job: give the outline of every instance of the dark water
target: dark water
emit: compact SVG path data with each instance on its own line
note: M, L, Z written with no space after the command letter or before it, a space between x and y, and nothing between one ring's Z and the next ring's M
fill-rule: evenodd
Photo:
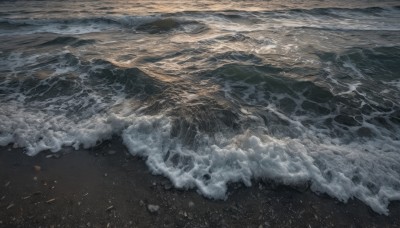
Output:
M89 148L111 137L122 137L124 143L132 154L145 157L148 166L154 173L165 175L179 188L196 188L202 194L211 198L226 198L227 182L242 182L250 186L252 179L266 179L289 185L307 184L313 191L326 193L343 201L355 197L369 205L377 212L386 214L389 201L400 199L400 7L397 1L253 1L93 1L89 2L37 1L8 1L0 3L0 145L11 144L25 148L30 156L45 150L56 152L66 146Z

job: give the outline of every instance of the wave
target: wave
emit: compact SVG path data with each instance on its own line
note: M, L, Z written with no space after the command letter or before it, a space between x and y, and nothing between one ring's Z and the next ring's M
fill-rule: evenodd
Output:
M44 46L63 45L69 45L75 47L77 47L90 44L94 44L96 41L93 39L84 40L76 38L77 37L68 36L64 36L62 37L57 37L49 41L47 41L39 45L40 46Z
M189 11L170 14L163 14L144 16L110 16L79 18L53 19L0 19L0 29L7 30L21 30L13 32L27 33L50 32L64 34L80 34L113 30L128 30L140 32L157 33L162 33L174 31L178 31L188 33L199 33L208 30L210 24L218 23L219 17L234 23L244 24L250 27L262 25L272 28L278 26L287 27L308 28L312 28L334 30L392 30L396 31L400 30L399 26L393 26L398 19L398 7L390 7L384 8L373 7L369 8L327 8L299 9L268 11L249 12L243 11L229 11L231 10L216 12L193 12Z
M83 18L61 19L35 19L31 20L19 19L6 19L0 20L0 29L16 30L15 33L20 34L41 33L46 32L64 34L80 34L116 30L127 30L140 32L157 33L162 33L174 31L178 31L190 34L204 32L208 27L200 22L176 18L163 18L159 16L121 16L119 17L105 17ZM20 29L22 26L26 28L24 31ZM11 35L7 33L4 35Z
M25 149L30 156L45 150L56 152L66 146L89 148L114 136L119 136L132 154L144 157L152 172L168 177L177 188L195 188L202 194L210 198L225 199L229 182L242 182L249 186L253 179L266 179L289 185L306 185L313 191L326 193L343 201L355 197L369 205L377 212L387 214L389 201L400 199L400 164L398 160L400 142L398 138L399 104L392 102L373 102L363 93L361 85L352 97L346 93L330 90L328 86L320 82L286 77L284 72L300 70L295 68L285 68L269 65L224 64L195 77L184 80L164 80L152 72L133 67L124 68L103 59L83 60L67 51L48 58L38 56L21 61L22 56L12 55L10 61L23 64L25 68L20 68L16 65L14 69L33 73L22 78L13 73L0 80L2 107L0 111L0 145L14 144ZM75 42L75 39L66 38L56 42ZM232 53L228 52L220 58L232 58ZM243 56L253 60L256 56ZM323 58L330 58L328 53Z

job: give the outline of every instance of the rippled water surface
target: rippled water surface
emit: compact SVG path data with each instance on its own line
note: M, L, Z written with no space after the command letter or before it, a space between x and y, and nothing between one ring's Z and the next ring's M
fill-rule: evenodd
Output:
M46 150L57 152L63 147L88 148L112 137L120 137L131 153L145 158L149 169L170 179L177 188L196 188L199 193L211 198L226 198L227 183L242 182L249 186L253 179L270 180L289 185L309 185L312 191L326 193L342 201L357 197L379 213L387 214L389 201L400 199L400 8L397 1L185 1L0 1L0 145L12 144L24 148L30 156Z

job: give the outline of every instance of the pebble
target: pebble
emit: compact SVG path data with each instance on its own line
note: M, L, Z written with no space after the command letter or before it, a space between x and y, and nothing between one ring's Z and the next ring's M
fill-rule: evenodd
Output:
M55 198L54 198L47 200L46 203L51 203L55 201Z
M171 183L167 182L168 183L164 183L164 188L165 190L169 190L173 188L171 187L173 187Z
M53 158L57 159L61 157L61 155L59 154L49 154L51 155L47 155L46 158Z
M184 216L184 217L188 217L188 215L186 211L179 211L178 214Z
M194 204L191 200L188 204L189 207L193 207L194 205Z
M106 209L107 212L112 210L113 208L114 210L114 206L112 205L107 208Z
M31 196L32 195L30 195L22 197L23 200L29 199Z
M154 205L150 204L147 206L148 211L152 213L157 213L159 211L160 207L158 205Z

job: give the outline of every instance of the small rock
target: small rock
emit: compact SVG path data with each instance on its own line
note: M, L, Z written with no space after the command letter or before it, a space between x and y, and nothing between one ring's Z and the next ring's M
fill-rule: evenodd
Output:
M140 206L144 206L144 204L143 200L140 200L139 203Z
M54 198L47 200L46 203L51 203L55 201L55 198Z
M41 171L41 166L36 165L32 167L35 168L33 169L37 172Z
M169 190L172 189L173 186L172 185L170 182L166 182L165 184L164 182L164 188L165 190Z
M160 207L158 205L154 205L150 204L147 206L147 208L150 213L157 213L159 211Z
M188 217L188 216L187 212L183 211L179 211L179 213L177 214L184 216L184 217Z
M21 198L24 200L29 199L31 196L32 195L29 195Z
M52 158L57 159L61 157L61 155L59 154L50 154L45 157L47 158Z
M112 205L107 208L106 209L107 213L108 212L114 209L114 206Z
M35 175L33 178L34 181L37 181L37 177Z
M13 207L14 205L12 202L11 204L7 206L6 210L7 210Z
M89 222L87 222L86 226L89 227L91 226L91 223Z
M104 173L104 177L107 177L109 175L106 173Z
M191 201L189 201L188 205L189 207L193 207L194 205L195 204Z

